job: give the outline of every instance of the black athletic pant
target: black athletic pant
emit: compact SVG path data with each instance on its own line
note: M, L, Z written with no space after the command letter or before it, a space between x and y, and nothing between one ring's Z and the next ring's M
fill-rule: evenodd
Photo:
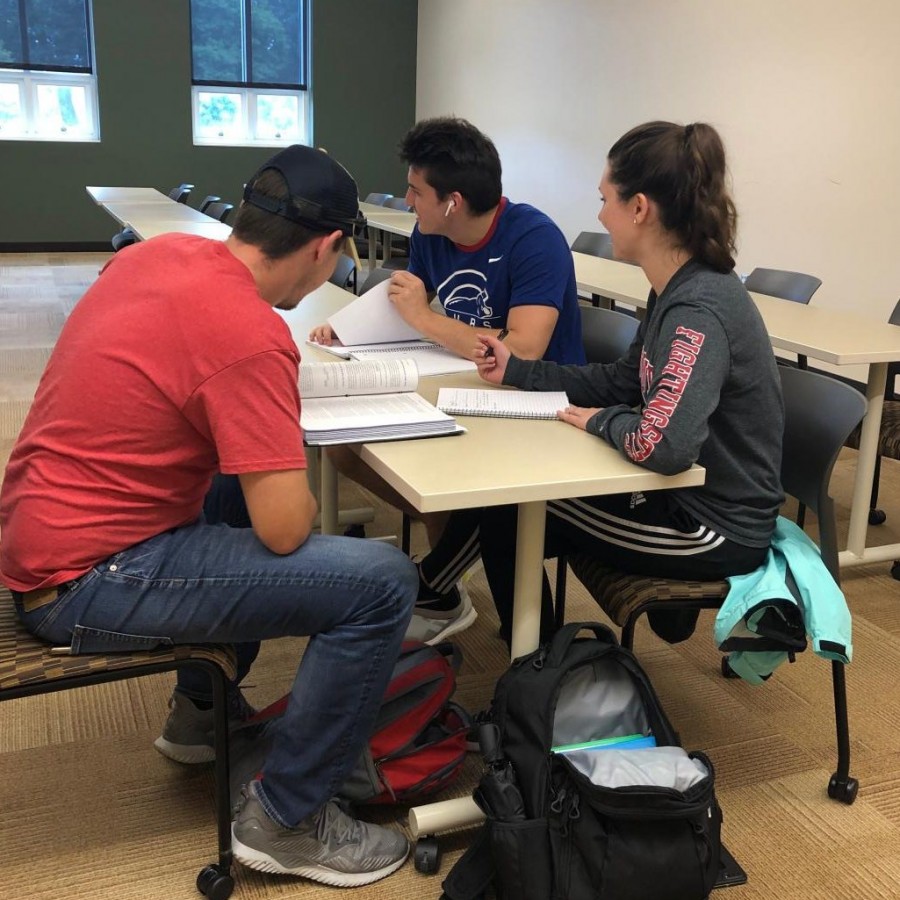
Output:
M763 563L768 547L749 547L730 541L697 521L675 502L669 491L653 491L548 502L544 558L583 551L626 572L678 579L714 580L751 571ZM453 512L438 546L422 560L421 571L424 582L437 591L447 592L480 555L501 623L501 635L509 642L511 633L517 524L516 505ZM664 611L651 617L651 624L661 636L671 641L683 640L692 633L697 614ZM549 583L545 574L541 623L542 640L553 633L553 615Z

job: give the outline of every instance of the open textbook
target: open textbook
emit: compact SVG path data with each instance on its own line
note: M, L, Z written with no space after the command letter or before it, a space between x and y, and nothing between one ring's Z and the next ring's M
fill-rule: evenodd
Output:
M300 366L301 422L307 444L321 445L404 439L462 433L462 429L452 417L440 411L414 391L418 381L416 365L412 360L398 359L324 363L305 363Z
M489 390L454 388L441 388L438 393L437 408L454 415L486 416L493 417L543 419L557 419L557 411L570 405L565 392L520 391L514 390Z
M312 345L346 359L365 360L409 358L415 360L420 376L445 374L476 369L475 364L430 341L426 340L401 317L388 297L388 281L382 281L330 317L328 321L339 343L329 346L308 342Z

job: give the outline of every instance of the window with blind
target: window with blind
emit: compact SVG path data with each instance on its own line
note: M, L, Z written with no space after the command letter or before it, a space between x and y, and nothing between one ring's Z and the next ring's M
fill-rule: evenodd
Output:
M96 80L94 75L90 0L0 0L0 139L54 140L87 141L99 139Z
M194 139L195 144L265 144L274 146L309 142L308 23L308 0L191 0L192 94Z

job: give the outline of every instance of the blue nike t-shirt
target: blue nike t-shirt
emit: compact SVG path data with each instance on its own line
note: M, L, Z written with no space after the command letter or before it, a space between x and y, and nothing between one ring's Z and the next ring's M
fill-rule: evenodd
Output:
M530 205L513 203L503 197L490 231L478 245L463 247L443 236L421 234L416 226L410 239L410 272L422 279L428 292L436 293L447 315L471 326L498 329L506 327L509 308L516 306L538 305L555 307L560 314L543 359L565 364L585 364L572 254L563 234L550 218Z

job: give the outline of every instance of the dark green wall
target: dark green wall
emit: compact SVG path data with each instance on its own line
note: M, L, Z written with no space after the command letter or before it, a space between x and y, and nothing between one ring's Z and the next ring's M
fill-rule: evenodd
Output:
M148 185L167 191L182 181L194 183L192 204L213 192L236 204L243 182L274 150L270 148L226 147L194 147L191 134L189 18L187 0L93 0L101 134L101 143L62 143L39 141L0 141L0 171L3 181L0 205L0 248L15 249L9 245L106 244L117 228L113 220L92 203L84 185ZM375 190L399 193L405 190L405 170L394 153L399 138L415 119L417 0L312 0L312 34L314 145L325 148L355 175L362 195Z

